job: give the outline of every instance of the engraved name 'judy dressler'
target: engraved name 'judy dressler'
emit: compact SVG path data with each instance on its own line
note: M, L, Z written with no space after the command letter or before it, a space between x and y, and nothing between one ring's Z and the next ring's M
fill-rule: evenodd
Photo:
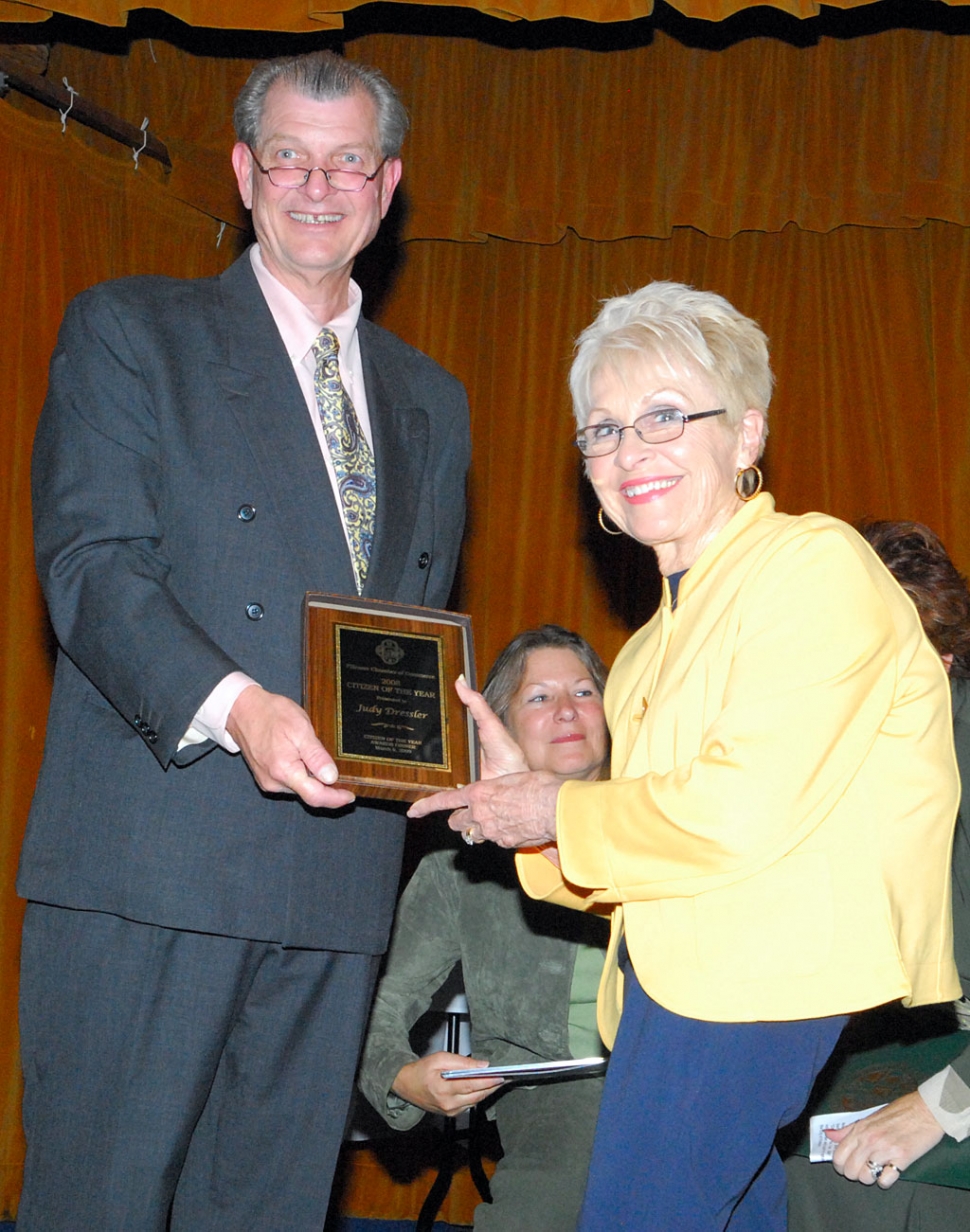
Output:
M334 624L336 673L340 696L337 721L337 756L344 758L389 764L420 764L431 769L450 770L448 744L444 737L446 721L441 637L415 633L395 633L392 638L385 631L338 623Z

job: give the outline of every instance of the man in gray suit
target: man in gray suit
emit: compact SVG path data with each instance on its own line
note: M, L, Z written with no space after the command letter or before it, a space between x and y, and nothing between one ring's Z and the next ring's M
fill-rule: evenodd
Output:
M29 901L24 932L21 1013L28 1150L18 1232L258 1232L321 1230L374 979L393 913L404 827L401 810L354 801L296 699L301 695L301 602L308 588L439 606L447 602L460 545L469 444L467 405L460 384L430 360L362 318L351 264L378 229L399 180L406 113L380 73L324 52L258 66L237 101L233 167L259 242L218 279L129 278L91 288L67 309L35 445L33 492L38 566L59 646L45 753L24 846L18 888Z

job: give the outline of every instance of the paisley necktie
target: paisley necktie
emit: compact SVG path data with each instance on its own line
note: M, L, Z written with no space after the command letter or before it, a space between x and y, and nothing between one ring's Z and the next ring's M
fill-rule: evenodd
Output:
M353 404L340 378L337 359L339 344L333 331L325 327L320 332L312 348L316 363L314 386L318 409L336 475L342 510L350 544L357 591L362 592L368 569L373 543L376 506L376 474L373 454L363 433Z

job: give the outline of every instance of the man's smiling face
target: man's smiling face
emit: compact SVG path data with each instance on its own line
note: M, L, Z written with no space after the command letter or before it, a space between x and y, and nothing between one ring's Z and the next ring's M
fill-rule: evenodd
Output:
M249 146L238 142L233 151L233 164L242 201L249 208L265 265L280 281L298 293L309 284L347 283L355 256L371 241L388 209L401 173L401 160L390 158L360 193L332 189L321 171L313 171L307 183L299 188L278 188L255 166ZM375 105L367 94L360 92L322 103L279 83L267 92L256 154L263 167L293 166L361 171L368 175L378 168L382 158Z

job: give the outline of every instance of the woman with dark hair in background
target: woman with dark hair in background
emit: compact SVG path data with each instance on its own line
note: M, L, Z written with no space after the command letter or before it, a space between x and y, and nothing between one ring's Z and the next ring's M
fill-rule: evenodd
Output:
M936 1232L970 1228L970 1188L907 1181L897 1185L902 1173L947 1136L959 1142L970 1136L970 1044L946 1067L872 1115L828 1136L839 1143L830 1168L795 1155L787 1161L790 1232L908 1232L926 1228ZM970 590L933 530L917 522L877 521L859 529L915 604L925 632L949 671L957 759L964 791L955 834L952 864L952 890L955 956L964 996L955 1005L959 1025L970 1031L970 825L970 614ZM872 1032L898 1025L899 1017L882 1014L868 1030L867 1046L881 1042ZM970 1185L970 1151L949 1165L959 1171L964 1184ZM826 1083L826 1106L831 1108L840 1085L840 1073Z
M569 1232L574 1229L583 1192L603 1079L599 1076L505 1088L498 1078L443 1079L442 1071L603 1054L594 1016L608 928L604 919L532 901L520 890L511 854L493 846L464 846L432 852L421 861L400 901L385 972L379 984L358 1081L369 1102L393 1128L404 1130L416 1125L427 1112L454 1116L491 1096L504 1154L490 1183L494 1202L477 1206L474 1225L478 1232ZM593 648L576 634L549 624L520 634L500 653L486 682L483 693L532 768L567 779L595 780L601 775L609 744L601 699L607 670ZM409 1032L458 962L469 1008L473 1057L440 1051L419 1058L411 1047Z

